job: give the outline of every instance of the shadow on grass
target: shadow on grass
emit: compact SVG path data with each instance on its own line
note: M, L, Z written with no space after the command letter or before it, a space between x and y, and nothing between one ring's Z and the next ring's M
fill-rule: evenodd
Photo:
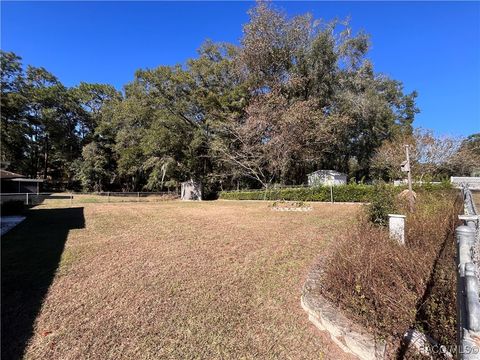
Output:
M69 230L74 229L84 228L85 224L83 208L63 208L59 209L44 209L28 211L26 220L1 238L1 345L1 359L21 359L28 341L32 335L34 322L40 310L44 298L52 282L60 261Z

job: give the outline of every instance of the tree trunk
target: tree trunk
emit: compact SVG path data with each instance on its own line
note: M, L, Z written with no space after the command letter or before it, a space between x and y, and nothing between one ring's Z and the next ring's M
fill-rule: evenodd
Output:
M44 164L43 179L47 179L48 163L48 149L49 145L48 140L48 135L45 140L44 158Z

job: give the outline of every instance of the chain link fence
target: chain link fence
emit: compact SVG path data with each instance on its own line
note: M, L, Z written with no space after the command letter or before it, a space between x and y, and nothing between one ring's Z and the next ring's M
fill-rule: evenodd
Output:
M178 199L180 195L176 192L167 191L169 192L107 192L85 193L12 193L2 193L0 196L0 203L3 204L10 202L22 203L29 206L36 205L59 205L63 204L68 205L90 203L106 203L129 202L157 202Z
M462 192L464 203L464 215L459 217L465 223L456 228L457 250L457 264L458 268L457 283L457 319L458 331L459 359L473 359L480 360L480 280L480 258L479 254L480 250L480 238L479 215L477 211L472 193L468 185L464 184L462 187Z

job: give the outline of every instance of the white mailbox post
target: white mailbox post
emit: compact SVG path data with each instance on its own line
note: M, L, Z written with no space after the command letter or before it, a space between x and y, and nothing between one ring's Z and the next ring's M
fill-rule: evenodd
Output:
M399 244L404 245L405 245L405 220L406 216L405 215L393 214L388 214L389 218L389 230L390 238L396 240Z

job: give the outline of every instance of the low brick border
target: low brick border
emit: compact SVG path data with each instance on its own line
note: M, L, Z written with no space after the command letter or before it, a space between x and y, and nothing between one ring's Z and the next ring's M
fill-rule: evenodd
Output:
M364 328L345 317L342 312L321 296L319 291L321 275L321 271L317 267L310 272L304 285L301 298L301 306L307 312L309 320L321 331L327 331L332 339L344 352L352 354L362 360L368 360L385 359L385 354L386 346L385 342L378 340L371 334L367 332Z

